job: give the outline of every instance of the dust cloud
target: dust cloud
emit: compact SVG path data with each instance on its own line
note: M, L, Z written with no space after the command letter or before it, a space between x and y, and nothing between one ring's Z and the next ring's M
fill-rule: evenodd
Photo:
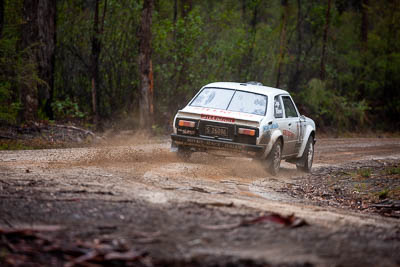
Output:
M177 177L191 177L212 180L234 179L249 182L252 180L268 177L269 175L265 170L262 162L241 156L229 154L197 152L193 153L190 159L183 160L170 151L170 141L168 137L155 137L145 132L130 133L126 132L115 135L103 140L92 148L78 159L70 164L75 167L87 167L87 166L104 168L123 173L130 176L142 176L149 172L157 172L160 176Z

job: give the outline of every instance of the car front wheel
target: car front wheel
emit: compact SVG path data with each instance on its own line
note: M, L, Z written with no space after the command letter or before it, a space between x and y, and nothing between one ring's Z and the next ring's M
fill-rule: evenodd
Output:
M267 159L268 169L267 169L269 173L273 174L271 175L276 175L279 173L281 160L282 154L282 143L279 139L278 141L276 141L272 148L272 149Z

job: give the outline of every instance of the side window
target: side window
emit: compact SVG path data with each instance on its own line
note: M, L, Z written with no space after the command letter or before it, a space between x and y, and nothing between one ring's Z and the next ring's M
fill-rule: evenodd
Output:
M283 96L282 98L285 111L286 116L287 118L294 117L298 117L298 115L294 105L292 101L289 96Z
M283 110L281 101L279 96L275 96L274 101L274 114L275 118L283 118Z

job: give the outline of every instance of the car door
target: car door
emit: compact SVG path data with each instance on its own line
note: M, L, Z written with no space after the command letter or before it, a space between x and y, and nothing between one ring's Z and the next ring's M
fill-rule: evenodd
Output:
M297 154L298 150L298 145L300 136L300 122L299 115L293 101L289 95L281 95L284 113L284 118L280 126L283 136L284 140L283 153L282 151L283 156L289 156Z
M281 95L277 95L274 99L274 115L275 119L274 121L281 131L284 133L283 138L283 149L282 154L287 156L288 152L288 144L290 144L290 141L288 133L288 121L286 117L285 116Z

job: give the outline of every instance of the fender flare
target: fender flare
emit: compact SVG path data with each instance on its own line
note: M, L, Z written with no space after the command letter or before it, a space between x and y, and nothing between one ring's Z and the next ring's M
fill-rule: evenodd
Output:
M312 135L314 139L314 143L315 141L315 132L314 128L310 125L307 125L305 130L305 134L303 140L303 141L299 150L299 152L297 156L297 158L301 157L303 154L309 138Z
M263 157L265 159L266 159L271 151L272 148L276 141L280 138L282 139L282 146L284 146L283 137L283 135L280 129L275 129L271 131L271 135L270 140L267 145L264 152Z

